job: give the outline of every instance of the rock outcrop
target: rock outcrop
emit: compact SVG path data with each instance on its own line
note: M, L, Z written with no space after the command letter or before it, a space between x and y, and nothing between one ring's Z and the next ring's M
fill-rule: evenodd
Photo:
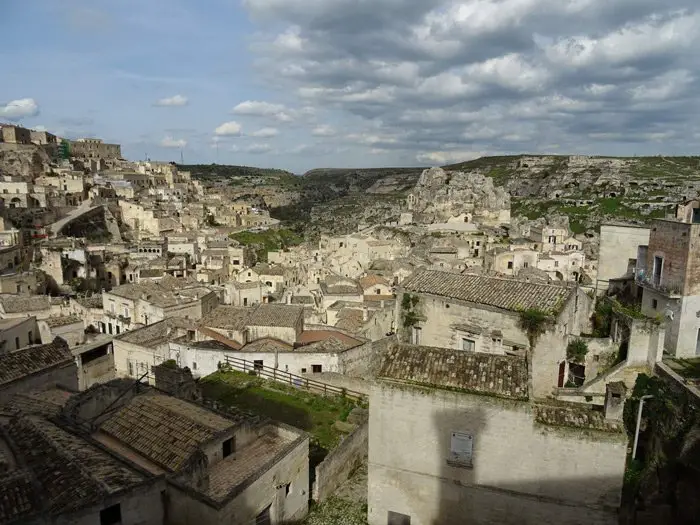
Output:
M21 145L0 143L0 176L6 175L23 178L25 180L30 181L44 174L49 169L50 163L50 159L46 152L41 147L33 145Z
M434 167L423 172L408 199L410 209L416 222L423 223L442 223L450 221L473 222L488 225L506 224L510 222L510 195L504 188L495 186L492 178L483 175L477 172L449 171Z

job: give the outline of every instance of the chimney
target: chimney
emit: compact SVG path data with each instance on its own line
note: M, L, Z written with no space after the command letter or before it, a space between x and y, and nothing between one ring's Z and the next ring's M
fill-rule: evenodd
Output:
M292 303L293 293L289 292L291 293L288 293L286 299L286 303L287 305L291 305Z
M621 421L623 416L623 412L626 396L626 385L621 381L606 384L606 388L604 412L605 419Z
M362 309L363 317L363 322L367 322L369 317L369 315L368 308L365 306L364 305Z

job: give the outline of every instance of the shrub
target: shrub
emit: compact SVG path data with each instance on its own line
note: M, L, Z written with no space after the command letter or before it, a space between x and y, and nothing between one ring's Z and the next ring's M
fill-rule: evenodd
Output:
M520 311L519 327L527 334L531 349L534 347L537 340L546 330L546 324L548 320L548 315L546 312L536 308L528 308Z
M568 343L566 353L567 351L567 360L572 362L581 364L584 363L586 356L588 352L588 345L583 339L577 339Z

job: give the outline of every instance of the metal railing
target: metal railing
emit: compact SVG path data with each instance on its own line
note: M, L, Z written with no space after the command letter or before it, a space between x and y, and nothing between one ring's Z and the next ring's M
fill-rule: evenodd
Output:
M348 398L357 401L366 401L367 397L365 394L345 388L339 387L271 367L264 366L244 359L230 356L225 356L225 364L235 370L247 373L252 372L261 378L268 379L287 384L291 386L327 396L339 396Z
M683 286L684 284L681 279L673 279L663 278L656 276L651 272L647 272L640 269L635 272L635 280L638 284L652 288L667 295L678 296L682 295Z

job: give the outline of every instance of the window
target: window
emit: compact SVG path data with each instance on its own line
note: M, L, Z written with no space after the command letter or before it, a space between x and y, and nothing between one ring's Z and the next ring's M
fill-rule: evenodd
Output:
M262 370L263 368L263 360L254 360L254 370Z
M475 341L467 338L462 338L462 345L461 349L465 351L471 351L471 352L475 351Z
M450 304L449 303L445 303L445 308L448 309L450 308Z
M116 525L121 523L121 511L120 504L115 504L100 511L100 525Z
M409 515L407 515L391 511L388 511L387 525L410 525L411 521Z
M307 372L307 369L305 368L301 368L301 372L302 374Z
M312 369L312 373L321 373L322 371L322 365L318 365L312 364L311 367Z
M113 334L113 328L112 323L108 323L108 332L110 335Z
M554 264L555 267L558 267L559 265L559 261L555 261Z
M117 324L115 327L116 333L118 336L120 333L120 328Z
M193 370L197 370L197 363L193 361L192 364L192 368Z
M529 267L529 263L528 262L524 262L523 265L524 268L528 268Z
M285 489L285 496L287 496L290 494L291 490L291 485L290 483L286 483L284 487Z
M243 298L243 306L247 306L248 304L248 298Z
M421 335L422 329L419 327L415 327L414 325L413 329L412 336L412 344L416 345L420 345L421 343Z
M239 259L234 259L233 262L234 265L239 265L240 263Z
M16 349L19 349L20 347L20 339L19 337L15 337L15 345Z
M225 440L224 440L222 444L222 452L223 458L225 458L229 456L233 453L235 449L234 444L234 438L230 438Z
M30 331L28 333L28 338L29 344L32 344L33 342L33 333L34 332Z
M376 296L377 295L380 295L381 293L381 289L379 288L378 287L375 291Z
M507 266L508 269L512 269L513 267L513 261L508 261Z
M448 463L453 466L472 467L473 441L473 436L470 434L462 432L451 432L450 451L450 455L448 459Z
M652 308L656 309L658 304L658 301L656 299L652 299Z

